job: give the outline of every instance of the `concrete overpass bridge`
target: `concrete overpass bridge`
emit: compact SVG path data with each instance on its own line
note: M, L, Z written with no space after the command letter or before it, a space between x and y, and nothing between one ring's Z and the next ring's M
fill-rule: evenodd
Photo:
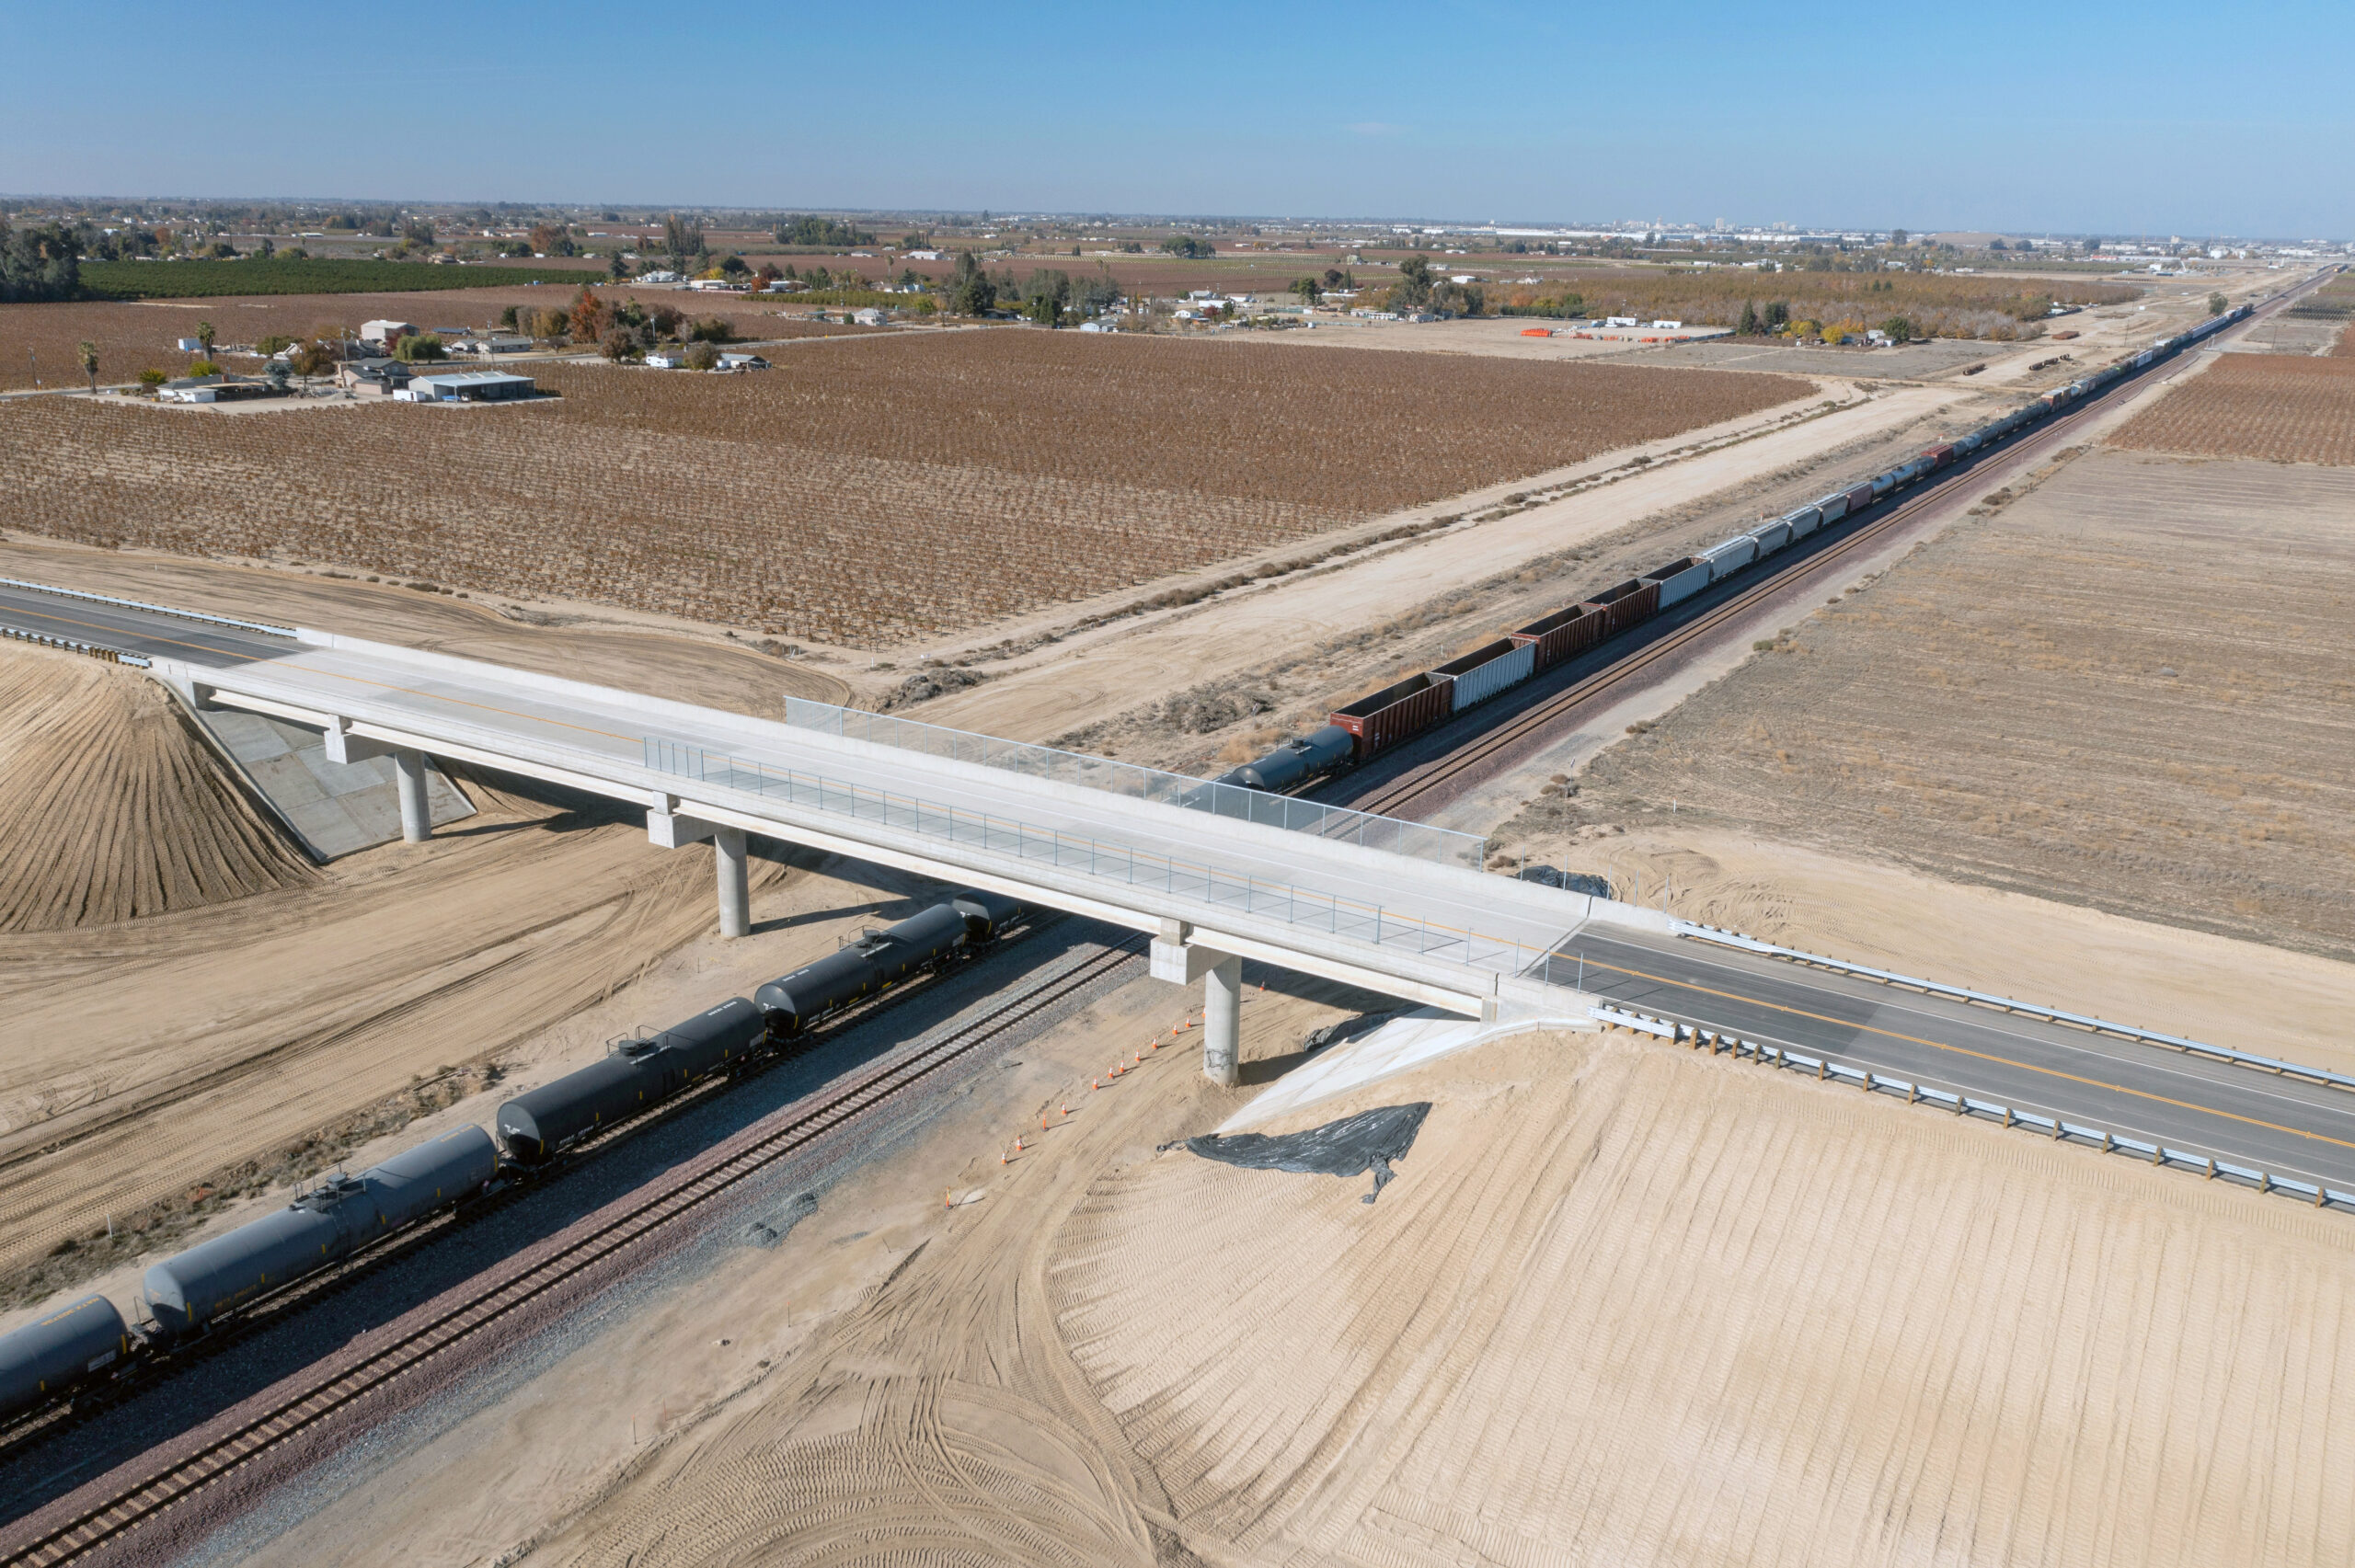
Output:
M746 835L757 834L1003 893L1149 933L1155 976L1205 985L1207 1069L1231 1080L1242 959L1250 958L1478 1019L1545 1016L1585 1025L1587 997L1543 979L1549 957L1595 910L1588 898L1481 872L1485 841L1468 835L1065 752L795 700L781 723L439 654L305 630L191 616L157 607L0 584L0 619L29 590L66 598L88 641L139 655L192 706L240 708L322 729L331 761L390 754L397 767L405 836L426 838L425 758L429 755L548 782L643 807L654 845L715 844L722 933L747 932Z

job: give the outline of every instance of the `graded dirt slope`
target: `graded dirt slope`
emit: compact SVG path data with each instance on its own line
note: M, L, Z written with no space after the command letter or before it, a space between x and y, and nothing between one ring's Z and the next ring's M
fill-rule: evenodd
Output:
M2344 471L2099 452L2075 460L2029 495L1933 540L1869 587L1798 623L1766 652L1587 765L1575 800L1541 801L1509 829L1667 823L1671 803L1683 821L1909 864L1936 876L2338 957L2355 955L2355 895L2344 872L2355 851L2355 658L2341 633L2355 588L2355 475ZM2233 363L2229 359L2188 384L2195 391Z
M308 861L263 818L159 687L130 670L16 642L0 642L0 933L56 932L188 910L312 883L316 875Z
M1234 1169L1168 1144L1218 1124L1237 1098L1202 1084L1189 1056L1153 1059L1142 1080L1090 1095L1009 1164L960 1150L1017 1127L1048 1084L1005 1090L988 1117L828 1193L782 1248L741 1251L709 1281L577 1353L564 1373L483 1413L303 1525L261 1561L297 1562L325 1541L411 1530L450 1554L577 1564L1282 1564L1311 1568L1726 1562L1809 1564L2339 1562L2355 1548L2355 1503L2326 1480L2355 1424L2336 1379L2355 1375L2355 1228L2269 1198L1625 1036L1540 1036L1500 1041L1269 1124L1292 1130L1385 1104L1433 1103L1419 1137L1373 1205L1369 1181ZM1114 1046L1143 1024L1130 987L1080 1021ZM1279 1013L1298 1028L1300 1003L1269 998L1246 1007L1246 1045L1265 1053ZM1028 1044L1009 1068L1074 1058L1051 1039Z
M1174 1151L1100 1179L1064 1226L1047 1278L1071 1352L1210 1560L1297 1564L2074 1562L2090 1563L2338 1562L2355 1549L2355 1510L2320 1457L2355 1438L2355 1418L2335 1380L2355 1374L2355 1230L2202 1186L1625 1038L1499 1047L1279 1123L1305 1126L1377 1103L1437 1101L1399 1179L1365 1206L1364 1183L1241 1171Z

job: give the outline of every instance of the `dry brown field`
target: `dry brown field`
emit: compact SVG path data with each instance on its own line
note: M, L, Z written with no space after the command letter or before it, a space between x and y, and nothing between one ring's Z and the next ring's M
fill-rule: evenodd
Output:
M2228 354L2132 420L2111 439L2116 445L2128 448L2221 458L2251 458L2278 463L2355 465L2355 366L2343 359L2309 354L2298 356Z
M190 359L173 347L201 320L213 323L220 347L254 344L266 336L303 337L377 319L409 320L428 329L489 326L508 304L548 309L567 304L575 290L550 286L398 293L221 297L179 301L0 304L0 390L30 389L36 362L43 387L84 385L76 346L89 339L100 349L99 384L126 384L149 367L178 375ZM693 316L727 316L741 337L766 338L856 332L857 328L785 321L774 315L774 304L646 289L634 294L648 304L667 303ZM632 290L600 289L608 303L633 296Z
M1526 304L1567 288L1579 292L1586 314L1673 319L1715 326L1737 326L1745 302L1763 309L1772 301L1786 303L1791 316L1859 332L1894 316L1905 316L1920 335L2010 339L2040 336L2046 309L2054 301L2090 305L2120 303L2137 298L2143 291L2131 285L2065 277L2028 280L1901 272L1763 272L1733 268L1702 269L1626 269L1597 273L1573 273L1538 286L1491 283L1487 290L1492 304ZM1477 269L1492 278L1515 275L1517 269L1483 266Z
M1587 766L1576 798L1539 800L1511 826L1515 835L1669 823L1670 806L1693 825L1900 863L1939 876L2342 958L2355 956L2355 655L2343 633L2355 586L2355 473L2241 462L2193 462L2138 452L2099 452L2076 459L2019 501L1959 523L1863 589L1797 624L1767 651ZM2163 410L2234 365L2229 359L2169 395Z
M558 403L452 409L370 401L246 416L70 399L17 400L0 408L0 481L18 501L17 524L60 538L200 555L300 559L514 596L585 600L837 643L936 631L1105 590L1790 401L1810 385L1788 377L1407 355L1304 356L1253 344L1198 344L1011 330L894 337L781 357L771 372L723 378L591 365L544 368Z

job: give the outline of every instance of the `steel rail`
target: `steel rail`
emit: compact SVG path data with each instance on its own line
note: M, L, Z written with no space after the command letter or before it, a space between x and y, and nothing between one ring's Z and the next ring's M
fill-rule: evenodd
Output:
M2150 384L2146 377L2166 366L2180 371L2189 356L2178 355L2161 361L2025 433L2021 438L1917 490L1889 511L1744 588L1671 631L1620 657L1499 726L1479 732L1458 747L1356 802L1354 808L1376 815L1397 816L1421 800L1475 773L1502 752L1545 730L1591 701L1700 643L1765 600L1798 586L1905 524L1916 521L1924 509L1951 501L1956 490L1991 465L1987 459L2034 459L2074 433L2084 421L2111 406L2109 395L2125 388Z
M232 1430L91 1505L0 1560L10 1567L48 1568L78 1561L514 1312L698 1209L763 1169L911 1088L952 1061L1133 959L1137 937L1099 949L1066 972L1023 992L930 1047L852 1084L708 1168L676 1180L505 1280L491 1284L350 1366L293 1391Z

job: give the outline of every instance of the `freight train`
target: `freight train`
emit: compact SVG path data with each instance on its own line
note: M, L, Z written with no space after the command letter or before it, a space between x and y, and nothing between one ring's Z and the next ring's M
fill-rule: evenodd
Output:
M811 1026L923 973L936 972L984 952L1027 911L1015 898L970 889L880 931L863 933L828 956L658 1033L617 1042L603 1059L500 1105L493 1134L471 1124L445 1132L355 1176L338 1174L270 1214L156 1264L144 1276L145 1321L132 1325L105 1294L88 1295L0 1339L0 1423L98 1380L118 1376L143 1357L213 1327L293 1284L343 1263L379 1240L511 1182L542 1174L573 1146L718 1073L806 1050Z
M2163 359L2181 351L2250 315L2255 307L2245 303L2065 386L2050 391L2001 418L1926 450L1890 470L1837 490L1721 543L1587 596L1432 670L1419 672L1330 713L1326 725L1304 737L1287 738L1266 754L1212 781L1262 792L1287 792L1368 760L1583 652L1760 560L1844 520Z

